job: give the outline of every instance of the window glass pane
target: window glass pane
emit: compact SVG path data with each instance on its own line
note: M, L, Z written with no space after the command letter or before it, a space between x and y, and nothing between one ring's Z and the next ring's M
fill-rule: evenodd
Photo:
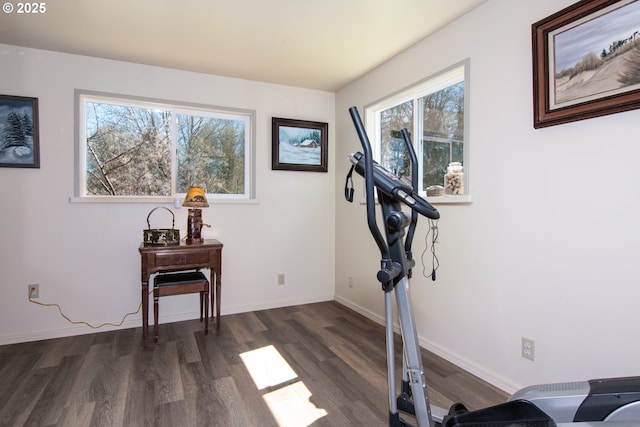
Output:
M145 195L150 196L171 196L171 179L170 141L171 127L169 112L131 106L87 101L85 110L86 166L86 194L91 195L125 196Z
M423 162L424 167L423 174L423 190L432 185L443 185L443 178L446 173L448 164L453 161L463 163L464 143L464 82L460 82L418 99L422 112L422 138Z
M163 101L137 100L129 97L94 94L78 94L78 164L76 192L77 196L119 197L176 197L187 192L189 185L203 186L209 196L217 196L222 199L247 199L252 197L253 139L252 123L255 113L242 110L227 110L215 107L183 105Z
M408 129L418 160L417 192L424 195L428 187L439 186L431 189L429 196L462 195L468 186L468 178L464 172L468 159L468 144L465 140L465 120L465 106L467 102L465 92L469 90L467 77L469 64L467 60L425 80L366 107L367 130L369 134L374 136L376 159L386 168L396 175L411 182L411 163L401 133L402 128ZM455 189L451 186L456 183ZM458 199L452 202L462 201Z
M406 128L410 130L413 128L413 101L410 100L380 112L380 128L381 164L386 168L397 176L401 176L410 177L408 154L406 151L401 133L401 129Z
M177 176L177 193L186 192L190 185L197 184L205 187L207 193L226 194L245 194L245 145L246 125L245 121L210 117L201 117L192 115L178 114L177 157L178 161Z

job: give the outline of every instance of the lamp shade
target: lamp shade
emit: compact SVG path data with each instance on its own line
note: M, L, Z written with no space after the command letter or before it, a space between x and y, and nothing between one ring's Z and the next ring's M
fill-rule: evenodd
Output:
M206 198L204 189L203 187L191 186L188 190L185 199L182 204L182 206L189 207L198 207L196 208L204 207L208 207L209 205Z

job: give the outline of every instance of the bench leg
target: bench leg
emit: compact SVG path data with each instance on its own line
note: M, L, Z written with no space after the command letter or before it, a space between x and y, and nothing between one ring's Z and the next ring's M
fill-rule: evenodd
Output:
M200 294L200 320L202 323L203 319L203 314L204 310L203 303L204 295L205 295L204 291L201 291Z
M209 315L208 310L209 306L208 299L209 298L208 291L204 291L204 303L205 301L204 308L204 313L205 331L205 335L209 334L208 333Z

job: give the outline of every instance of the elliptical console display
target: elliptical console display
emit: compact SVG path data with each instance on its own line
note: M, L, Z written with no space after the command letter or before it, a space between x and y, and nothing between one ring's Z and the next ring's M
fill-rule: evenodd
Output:
M378 163L373 160L373 177L375 187L388 196L404 203L412 209L424 216L431 219L439 219L439 213L434 207L421 197L415 193L413 187L405 181L397 177ZM365 177L365 159L363 153L357 152L350 155L351 162L355 165L355 169L361 176Z

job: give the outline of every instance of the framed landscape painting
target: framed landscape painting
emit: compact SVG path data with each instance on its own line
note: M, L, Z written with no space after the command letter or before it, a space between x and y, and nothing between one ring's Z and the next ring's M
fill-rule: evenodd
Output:
M0 95L0 167L29 168L39 168L38 109L38 99L18 96Z
M279 170L310 171L317 172L327 172L328 144L328 123L278 118L272 117L272 170Z
M640 0L582 0L532 25L534 113L534 127L539 128L640 108Z

